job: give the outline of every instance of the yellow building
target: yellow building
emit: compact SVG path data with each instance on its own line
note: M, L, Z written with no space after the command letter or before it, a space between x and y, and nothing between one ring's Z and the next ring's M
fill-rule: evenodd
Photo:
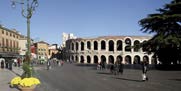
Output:
M10 58L15 57L19 55L19 42L20 34L15 30L11 30L4 27L0 25L0 58Z
M35 54L36 54L38 59L40 60L41 59L46 60L48 57L48 46L49 44L43 41L38 42L34 43L34 45L36 49L35 50Z

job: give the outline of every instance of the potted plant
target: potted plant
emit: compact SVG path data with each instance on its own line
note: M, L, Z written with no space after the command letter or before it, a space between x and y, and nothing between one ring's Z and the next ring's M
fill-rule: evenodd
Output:
M11 81L10 83L12 87L16 87L15 86L19 88L20 89L22 90L20 91L33 91L37 84L38 86L40 83L39 79L35 78L36 77L32 77L26 78L27 77L23 78L19 77L14 77Z
M33 91L33 90L36 86L36 85L40 84L40 83L39 79L36 78L32 76L33 70L32 71L32 66L31 66L29 61L27 62L25 61L23 64L22 68L24 72L20 78L20 76L16 77L13 78L10 83L12 87L18 87L18 88L22 90L20 91ZM28 59L24 59L26 60Z

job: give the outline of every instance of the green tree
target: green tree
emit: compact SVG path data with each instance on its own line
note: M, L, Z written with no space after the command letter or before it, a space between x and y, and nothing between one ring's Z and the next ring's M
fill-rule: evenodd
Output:
M181 0L172 0L169 4L165 4L164 8L157 9L157 10L159 13L151 14L150 13L147 17L140 20L139 23L142 26L141 31L145 33L153 33L154 35L151 39L146 42L142 43L142 45L143 49L147 51L149 53L153 53L158 57L160 62L164 64L172 64L170 63L179 64L177 63L181 64Z

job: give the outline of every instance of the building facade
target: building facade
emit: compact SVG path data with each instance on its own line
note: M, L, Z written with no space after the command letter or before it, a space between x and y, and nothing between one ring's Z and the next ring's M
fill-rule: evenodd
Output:
M122 63L127 64L140 64L140 63L143 59L145 57L149 63L150 64L154 64L158 62L153 57L153 55L147 55L145 51L138 47L135 46L137 46L141 43L151 38L152 37L146 36L102 36L104 37L92 38L84 38L70 39L66 41L66 58L69 60L75 61L79 63L91 63L91 64L95 63L102 62L102 61L108 63L114 63L118 60L122 61Z
M55 55L56 54L58 53L58 45L56 44L52 44L51 46L50 44L48 48L49 50L48 58L53 58Z
M49 44L43 41L39 41L39 42L34 43L34 46L36 50L35 53L37 57L37 59L43 59L44 60L48 58L48 46Z
M62 43L61 47L65 47L66 45L66 41L70 39L76 39L76 35L75 37L72 33L68 34L63 32L62 35Z
M19 52L20 56L25 56L28 49L27 48L27 37L23 35L20 35L19 41L19 45L20 49ZM34 41L33 40L32 38L31 40L31 46L30 50L31 48L31 53L34 53L32 49L33 45L32 45Z
M19 42L20 34L15 30L11 30L4 27L0 26L0 58L13 58L18 56L19 55L19 51L20 47L19 46Z

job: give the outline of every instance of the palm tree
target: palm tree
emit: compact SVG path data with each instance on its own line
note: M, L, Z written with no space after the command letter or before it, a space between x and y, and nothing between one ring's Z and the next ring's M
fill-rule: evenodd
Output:
M172 64L170 63L177 64L181 64L181 25L181 0L174 0L169 3L170 4L165 4L164 8L156 9L160 13L150 14L149 13L148 17L141 19L139 22L142 28L140 29L145 33L151 33L156 34L151 39L146 42L142 43L142 47L149 53L154 53L156 57L157 55L158 57L160 62L164 64Z

